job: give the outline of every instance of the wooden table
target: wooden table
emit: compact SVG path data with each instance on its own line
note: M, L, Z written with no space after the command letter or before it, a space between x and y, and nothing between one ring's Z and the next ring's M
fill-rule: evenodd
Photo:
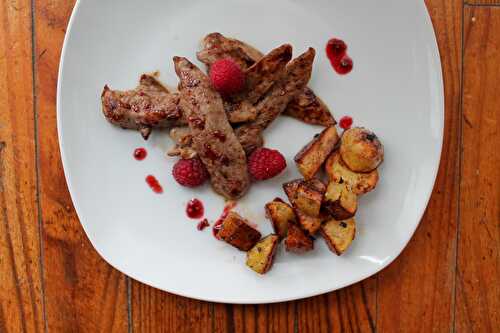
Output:
M347 288L317 297L280 304L253 306L215 304L187 299L157 290L130 279L105 263L89 243L76 216L66 185L60 160L56 130L56 84L60 52L73 1L63 0L2 0L0 7L0 332L109 332L143 331L194 332L253 332L260 331L283 332L431 332L500 332L500 326L500 133L500 0L479 0L464 4L461 0L427 0L440 47L445 84L446 109L445 136L440 171L427 211L412 241L397 260L377 275Z

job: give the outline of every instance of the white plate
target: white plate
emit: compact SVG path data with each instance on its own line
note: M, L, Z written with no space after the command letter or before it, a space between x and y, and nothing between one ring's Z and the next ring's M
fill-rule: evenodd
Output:
M106 261L132 278L173 293L203 300L236 303L259 303L285 301L320 294L350 285L379 271L397 257L410 239L420 220L430 196L439 164L443 131L443 92L440 61L432 26L423 1L386 0L382 1L324 0L318 1L280 0L227 1L223 0L144 1L109 1L88 0L78 1L71 18L62 53L58 87L58 127L62 158L69 189L80 220L91 242ZM180 188L170 175L174 159L165 159L164 154L170 142L166 133L155 132L146 143L137 132L118 129L105 121L101 113L100 94L105 83L116 89L134 88L141 73L160 69L162 81L173 86L177 83L171 59L175 55L186 56L194 61L199 41L205 34L214 31L237 37L265 51L286 42L293 44L295 55L312 45L317 49L317 56L310 85L332 109L335 116L352 115L356 124L374 129L385 146L385 161L380 170L381 180L376 190L361 199L357 218L359 226L356 240L345 255L338 257L329 252L322 239L317 239L315 251L302 256L279 252L273 269L265 276L257 275L245 266L245 254L213 238L210 230L196 231L196 221L188 219L184 211L186 202L195 196L205 202L206 216L212 221L221 213L224 201L207 187L195 190ZM264 234L270 232L270 226L264 215L264 204L277 196L285 197L280 187L283 182L299 176L293 163L293 156L319 129L282 116L265 133L267 146L278 149L286 155L289 167L285 173L270 181L254 184L247 196L239 203L237 210L256 223ZM347 40L355 66L351 74L343 77L334 73L324 53L325 42L333 36ZM156 175L165 189L164 195L153 194L144 181L147 174ZM149 151L148 158L140 163L132 158L133 149L144 145Z

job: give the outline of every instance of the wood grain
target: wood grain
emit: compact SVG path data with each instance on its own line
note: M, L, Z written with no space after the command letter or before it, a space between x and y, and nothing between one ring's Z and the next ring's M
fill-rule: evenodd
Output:
M43 300L41 277L39 224L37 211L36 182L35 137L33 109L32 53L31 22L31 1L21 0L17 1L1 1L0 6L0 179L0 332L44 332Z
M38 0L34 3L35 41L35 78L38 131L40 204L43 224L43 252L46 316L48 330L55 332L124 332L128 330L126 282L125 276L112 268L97 254L86 237L76 215L67 189L59 154L56 125L56 109L55 105L57 74L59 58L66 27L73 5L73 1L61 0L46 1Z
M482 5L489 6L500 5L500 0L464 0L465 5L466 4L473 5Z
M243 333L257 332L288 333L295 332L295 325L296 321L295 314L295 302L260 305L240 305L214 304L214 332L245 332Z
M302 300L298 302L298 331L301 332L376 332L376 307L377 277L375 276L370 278L349 287L327 294Z
M500 181L500 147L500 95L498 91L500 79L500 8L468 7L465 10L465 23L464 44L463 135L462 170L460 200L460 212L458 254L458 273L456 279L457 290L455 327L457 332L497 332L500 328Z
M132 281L132 291L131 295L132 303L132 318L133 328L135 332L201 332L212 332L212 316L210 303L194 300L171 294L162 291L148 286L136 281Z
M460 108L461 76L461 62L462 0L430 0L426 3L431 15L440 48L445 86L445 134L439 172L432 196L422 221L410 243L397 260L379 274L377 314L377 330L381 332L400 332L404 331L421 332L450 332L453 328L453 309L456 254L456 244L458 209L459 165Z

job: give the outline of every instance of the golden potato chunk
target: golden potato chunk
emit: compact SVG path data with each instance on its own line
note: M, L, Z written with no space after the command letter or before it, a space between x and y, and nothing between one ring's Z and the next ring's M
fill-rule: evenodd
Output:
M314 246L313 241L301 228L294 224L290 224L288 230L288 234L285 240L285 247L287 251L298 253L303 253L308 251L313 250Z
M335 147L339 139L339 137L335 126L330 126L325 129L301 150L295 157L295 161L299 171L303 175L306 180L313 178Z
M279 243L279 239L278 235L270 234L255 244L247 253L247 258L246 265L256 272L260 274L264 274L268 272L271 268L273 264L277 247Z
M257 230L248 224L247 220L246 220L236 213L231 211L225 219L222 224L221 229L218 234L218 237L226 242L231 245L243 251L248 251L259 241L261 237L261 233Z
M368 172L372 171L378 167L382 161L384 156L384 151L383 146L375 134L366 128L355 127L344 132L341 139L340 154L347 167L354 172Z
M315 217L309 215L298 209L295 209L295 213L297 217L299 226L310 235L314 235L319 229L321 225L323 219L319 216Z
M286 193L293 207L310 216L317 217L319 216L321 205L326 187L320 180L315 178L308 180L294 180L283 185L285 193Z
M266 211L266 216L271 220L274 232L282 239L286 237L288 231L288 227L289 223L296 223L296 217L294 212L291 206L279 198L275 198L272 202L267 203L265 207Z
M357 196L348 189L342 179L340 183L332 182L328 185L323 203L323 207L329 212L334 219L339 220L344 220L350 218L354 216L357 210Z
M327 160L325 164L325 169L331 181L338 183L343 181L348 189L357 195L361 195L371 191L376 187L379 177L377 169L367 173L359 173L351 171L344 163L340 157L339 152L334 152Z
M328 246L331 251L338 255L343 254L348 248L354 239L355 238L356 226L355 219L351 217L351 219L340 221L333 219L327 222L322 225L320 231Z

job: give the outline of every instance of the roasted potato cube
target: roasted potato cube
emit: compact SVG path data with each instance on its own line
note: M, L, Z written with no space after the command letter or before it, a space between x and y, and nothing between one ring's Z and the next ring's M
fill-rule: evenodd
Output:
M286 237L289 223L293 223L296 222L296 217L292 207L277 197L274 201L267 203L265 207L266 211L266 216L271 220L274 232L282 239Z
M300 210L304 213L310 216L315 217L319 216L322 201L323 201L324 192L317 191L316 189L306 182L304 182L298 185L294 200L292 203L296 208Z
M248 224L247 221L235 212L230 212L223 222L221 229L218 234L218 237L233 246L243 251L248 251L259 241L261 237L261 233L257 230Z
M339 137L335 126L329 126L318 135L297 154L294 159L297 165L299 172L303 175L306 180L313 178L335 147L339 139Z
M297 217L299 226L310 235L314 235L319 229L321 225L322 221L322 218L318 216L319 217L314 217L307 214L298 209L295 209L295 213Z
M285 246L286 250L292 252L301 253L313 250L314 246L312 238L307 235L301 228L296 225L292 223L289 226L287 238L285 240Z
M348 248L354 239L355 237L356 228L355 219L351 217L351 219L341 221L333 219L327 222L322 225L320 231L328 246L331 251L338 255L343 254Z
M332 182L328 185L327 190L324 197L323 206L331 215L334 219L339 220L344 220L352 217L355 215L357 208L357 196L348 189L343 181L341 179L341 183Z
M314 178L308 181L302 180L294 180L283 185L285 192L293 206L297 209L300 210L308 215L315 217L319 216L321 205L326 187L320 180Z
M377 168L383 160L384 154L384 150L383 146L375 134L366 128L354 127L344 132L342 136L339 152L346 166L351 170L357 172L370 172Z
M260 274L264 274L270 270L273 264L275 255L279 242L279 236L274 234L270 234L255 244L247 253L247 258L246 265L256 272Z
M357 173L352 171L345 165L340 156L339 152L334 152L327 160L325 164L325 169L331 181L338 183L343 181L348 189L357 195L361 195L371 191L376 187L379 177L378 172L376 169L368 173Z

